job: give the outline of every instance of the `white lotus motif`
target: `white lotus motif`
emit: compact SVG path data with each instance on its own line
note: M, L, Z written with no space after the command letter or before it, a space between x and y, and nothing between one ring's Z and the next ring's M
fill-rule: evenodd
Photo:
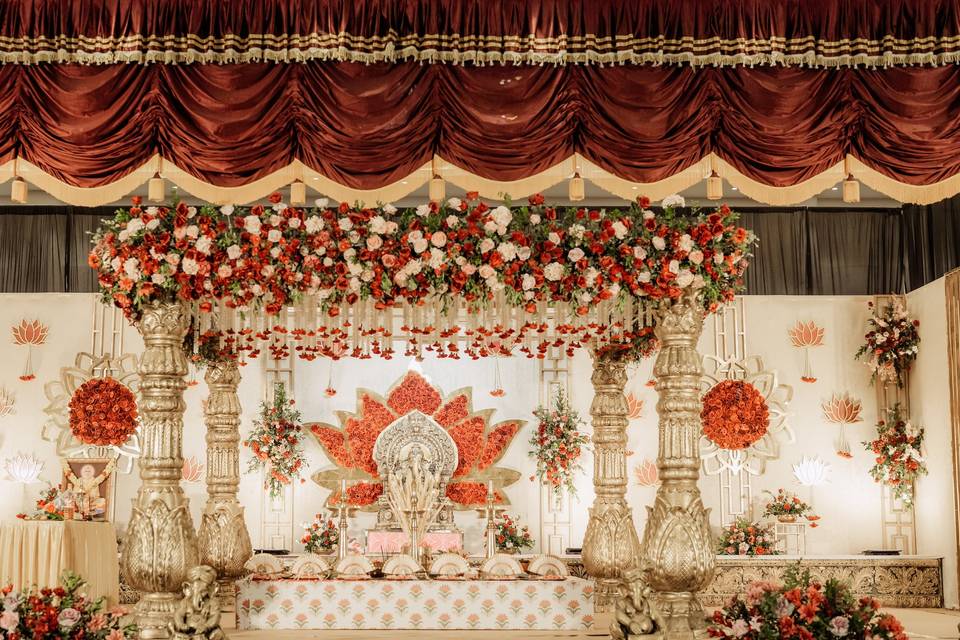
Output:
M44 467L44 462L33 454L27 454L19 453L15 456L7 459L4 464L4 468L10 479L23 484L31 484L37 482Z
M793 465L793 474L798 483L805 486L816 486L825 483L830 470L830 465L818 457L811 458L805 457L798 463Z

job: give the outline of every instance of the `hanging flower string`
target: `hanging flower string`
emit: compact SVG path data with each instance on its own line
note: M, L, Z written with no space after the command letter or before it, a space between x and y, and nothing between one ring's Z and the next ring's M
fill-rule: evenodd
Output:
M695 289L708 312L740 291L754 236L735 224L738 216L724 205L711 212L681 214L682 198L672 198L658 214L644 197L628 210L551 207L537 194L524 207L489 206L472 195L401 211L391 205L361 209L320 199L312 210L286 206L275 193L268 204L246 208L202 206L141 207L139 199L104 222L95 235L88 263L96 270L103 300L121 308L129 319L138 320L145 305L158 301L184 300L194 304L199 315L220 314L217 323L201 317L202 331L230 356L251 357L266 349L274 357L393 357L395 338L401 335L411 356L430 349L442 357L482 357L519 351L530 357L543 357L552 345L571 351L586 344L616 358L637 359L650 353L656 344L646 312L649 302L677 299ZM293 323L278 315L292 305L296 311ZM231 321L233 310L243 313L249 324Z
M880 309L875 309L872 301L867 304L873 312L868 322L868 330L865 336L865 342L855 354L856 359L866 358L866 363L871 371L871 383L879 380L883 383L894 382L901 388L904 383L904 378L918 354L920 341L918 320L911 320L905 308L899 298Z
M536 431L531 437L529 442L532 447L530 454L537 463L536 477L556 489L575 493L574 478L577 472L582 470L580 459L583 451L589 443L589 438L577 429L585 423L570 406L567 398L561 389L557 396L552 409L540 406L532 413L540 420Z
M262 468L266 470L265 487L269 488L271 496L278 496L283 492L284 487L300 476L300 471L305 461L303 451L301 417L299 411L293 408L294 401L287 398L285 387L282 383L276 383L273 401L269 404L265 402L261 404L260 415L244 445L250 448L254 455L249 464L248 471L252 472Z
M869 472L876 482L888 485L894 497L900 499L907 506L912 505L914 498L915 482L921 476L927 474L926 461L921 451L925 430L914 425L902 415L900 405L898 404L887 411L886 419L877 422L877 438L872 441L863 443L866 449L876 455L875 462Z

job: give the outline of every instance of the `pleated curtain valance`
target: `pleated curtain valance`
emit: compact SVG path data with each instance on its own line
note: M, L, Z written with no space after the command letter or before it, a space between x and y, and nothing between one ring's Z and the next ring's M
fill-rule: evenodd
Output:
M953 63L960 55L960 11L955 0L530 0L217 0L127 0L122 2L97 0L6 0L0 4L0 61L10 63L73 62L82 63L303 62L308 60L370 62L416 61L483 65L493 63L574 64L791 65L825 67Z
M312 62L303 64L159 65L0 65L0 182L18 175L70 204L93 205L116 201L158 172L196 196L217 203L252 201L299 178L319 192L342 200L391 201L415 190L437 172L450 182L493 198L504 192L518 198L567 180L577 166L585 179L627 199L644 192L655 198L687 188L715 169L748 196L774 205L799 202L842 180L847 174L900 201L933 202L960 191L960 66L876 69L704 68L669 66L476 66Z

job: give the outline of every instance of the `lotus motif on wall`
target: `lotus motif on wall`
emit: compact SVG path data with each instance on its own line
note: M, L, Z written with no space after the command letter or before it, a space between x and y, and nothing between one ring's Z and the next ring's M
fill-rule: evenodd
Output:
M845 431L847 425L854 424L862 421L861 412L861 402L847 393L841 394L834 393L830 399L822 403L822 407L825 418L830 422L840 425L840 432L835 441L836 454L843 458L852 458L851 447Z
M7 459L4 465L5 470L10 479L23 484L31 484L37 482L40 474L44 467L44 463L36 455L19 453L15 456Z
M644 459L641 463L636 466L634 470L636 481L639 486L656 486L659 482L658 469L654 461L649 459Z
M0 387L0 418L15 414L15 396L13 392L8 390L4 387Z
M644 402L643 400L639 399L632 393L628 393L626 396L627 406L627 418L630 420L636 420L641 418Z
M20 377L21 380L26 381L32 380L36 377L33 370L32 355L32 350L34 346L39 346L44 344L48 335L48 327L37 320L28 321L24 318L20 323L11 327L13 342L17 345L28 347L27 358L23 373Z
M801 381L808 383L816 382L817 378L813 375L810 359L809 348L823 345L824 329L816 325L814 321L810 321L806 323L799 321L792 329L788 330L788 334L794 347L800 348L804 349L804 368L801 377Z
M357 413L337 412L340 428L322 422L306 424L336 468L319 471L312 476L314 481L332 491L328 503L332 505L339 499L339 483L342 478L353 484L348 489L348 502L355 506L372 508L383 491L382 483L372 454L376 438L389 425L412 411L419 411L431 417L451 435L459 450L458 465L447 488L447 495L455 505L465 508L486 503L486 481L493 480L498 502L507 502L501 488L514 483L520 476L519 472L496 466L524 422L512 420L490 425L493 409L474 411L472 407L472 388L459 389L446 397L418 373L410 371L387 392L385 398L368 389L357 389Z
M205 464L199 461L196 456L192 456L184 460L184 464L182 470L182 477L185 482L194 483L199 483L203 477L205 468Z

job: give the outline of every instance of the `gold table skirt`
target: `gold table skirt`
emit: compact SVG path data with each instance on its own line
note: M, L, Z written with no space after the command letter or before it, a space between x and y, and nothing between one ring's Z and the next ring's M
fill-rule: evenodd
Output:
M108 522L48 521L18 520L0 525L0 585L12 584L17 590L35 585L42 588L58 586L63 571L69 570L81 576L88 583L84 589L92 600L105 595L109 605L119 604L119 566L115 527Z

